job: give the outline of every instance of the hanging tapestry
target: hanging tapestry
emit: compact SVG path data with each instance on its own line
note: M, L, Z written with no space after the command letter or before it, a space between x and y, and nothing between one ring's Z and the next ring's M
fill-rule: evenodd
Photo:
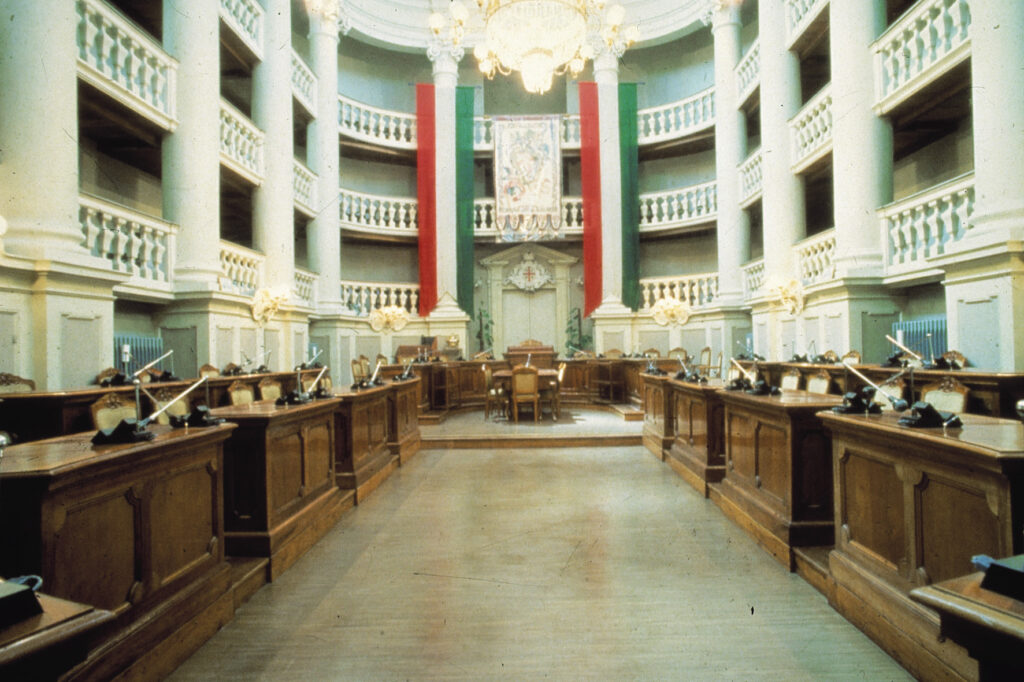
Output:
M499 242L513 242L557 238L561 224L561 175L560 116L539 117L496 117L494 124L494 151L495 221Z

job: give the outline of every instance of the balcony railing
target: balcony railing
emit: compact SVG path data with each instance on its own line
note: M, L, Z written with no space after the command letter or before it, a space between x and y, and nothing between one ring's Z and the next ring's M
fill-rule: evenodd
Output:
M829 4L829 0L786 0L786 12L787 46L792 47L802 34ZM836 28L841 31L841 26Z
M765 285L765 267L764 258L749 262L742 267L744 290L744 299L749 300L756 297L761 293Z
M909 96L967 57L969 53L969 30L971 19L969 0L919 0L873 44L876 91L876 107L880 113L887 113Z
M830 83L808 101L790 122L791 142L791 150L794 171L799 172L805 169L830 152L833 144L832 89Z
M363 193L342 189L339 194L340 222L344 228L361 232L414 237L418 235L417 212L417 199L411 198L382 196Z
M378 283L341 280L340 284L342 305L347 308L354 314L361 316L366 316L373 310L389 306L397 306L403 308L413 316L417 316L419 294L420 290L419 284L413 283Z
M167 131L173 131L177 125L175 100L177 69L177 61L170 57L156 40L137 27L102 0L76 0L77 22L78 76Z
M293 160L293 192L295 204L303 213L312 218L316 217L317 211L317 184L318 176L298 160Z
M391 111L363 104L344 96L339 96L339 125L341 133L356 139L399 149L416 149L416 123L414 114Z
M222 240L220 244L221 286L222 290L251 296L260 288L265 257L262 253Z
M474 235L478 237L497 237L498 233L495 202L494 198L485 198L474 200ZM562 196L562 222L560 230L563 235L582 235L583 223L583 206L581 197L574 197Z
M709 222L717 216L717 185L714 181L681 189L640 195L640 230L645 231L664 230Z
M311 70L293 49L291 56L292 68L291 72L292 82L292 91L295 98L306 110L311 116L316 117L317 86L317 79Z
M220 17L225 23L251 51L256 58L261 60L263 56L262 51L264 23L264 11L256 0L220 0Z
M643 300L642 309L648 310L658 301L665 298L671 298L686 302L692 307L709 305L717 295L718 289L718 272L712 272L699 274L670 277L643 278L639 281Z
M315 297L317 280L319 276L315 273L299 268L295 268L294 277L294 289L297 300L301 303L309 307L315 307L316 298Z
M760 79L760 53L759 42L755 41L741 59L735 70L737 89L737 102L742 105L758 87Z
M970 172L945 183L886 206L879 210L883 240L886 244L886 277L900 278L931 268L926 259L944 254L951 245L964 239L971 230L975 204L974 172Z
M220 156L221 162L256 185L262 184L264 170L263 163L263 152L264 134L247 117L222 98L220 110Z
M739 167L741 190L741 205L745 207L751 204L763 193L763 174L761 150L757 149Z
M108 261L113 271L129 274L133 279L125 284L138 288L166 293L170 293L177 227L172 224L125 207L90 195L82 194L79 198L79 221L83 237L83 246L93 255Z
M715 119L714 88L709 88L683 100L656 107L646 108L638 111L638 144L650 144L680 138L714 125Z
M836 233L834 228L798 242L794 247L803 285L808 286L835 279L835 269Z

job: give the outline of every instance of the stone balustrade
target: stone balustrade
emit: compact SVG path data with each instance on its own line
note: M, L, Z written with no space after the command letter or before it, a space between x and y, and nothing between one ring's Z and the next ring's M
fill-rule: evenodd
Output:
M397 306L403 308L414 317L418 315L419 284L413 283L383 283L363 282L342 280L340 284L342 306L349 309L352 313L361 316L369 315L370 311L388 306Z
M310 68L293 49L291 59L291 78L293 95L311 116L315 118L317 113L316 109L317 91L318 84L315 76Z
M803 286L808 286L833 280L836 273L835 263L836 239L836 230L832 228L794 244L794 248Z
M714 88L712 87L682 100L664 105L638 110L638 144L650 144L683 137L712 126L715 121Z
M293 193L295 204L303 213L312 218L316 217L317 211L317 175L306 166L297 160L293 160Z
M904 279L931 269L926 259L946 253L950 246L964 239L971 229L975 205L974 173L971 172L883 207L878 211L885 245L885 273L887 279Z
M763 171L761 150L759 148L750 154L746 160L739 167L741 190L741 206L747 207L760 197L763 190Z
M829 0L786 0L786 19L787 45L791 47L829 4Z
M737 102L741 104L747 100L759 86L760 78L760 56L759 41L755 41L749 48L735 68L737 91Z
M969 0L920 0L873 43L876 92L876 109L882 114L887 113L912 94L937 78L969 55L969 31L971 17Z
M253 54L256 58L262 60L263 54L264 10L256 0L220 0L219 14L225 25L231 29Z
M669 298L685 302L694 307L710 305L717 295L719 278L717 272L710 272L697 274L665 277L643 278L639 281L642 299L642 310L648 310L658 301L665 298Z
M158 41L141 30L103 0L76 0L77 24L78 76L166 131L173 131L177 126L175 94L178 62L169 56Z
M498 228L496 222L496 207L494 198L486 198L474 200L474 235L481 237L498 237ZM559 231L564 235L582 235L583 223L583 205L581 197L574 197L562 196L562 224Z
M339 196L340 221L343 228L368 233L414 237L418 236L417 211L417 198L381 196L341 189Z
M264 133L256 127L254 123L226 100L222 99L220 109L220 156L221 162L253 183L258 185L262 183L264 172L263 150L264 140Z
M301 303L309 307L315 307L315 299L316 285L318 278L317 274L307 270L296 267L294 274L294 289L297 300Z
M265 261L265 256L261 253L227 241L220 240L221 290L251 296L261 287L263 279L262 275Z
M749 300L759 295L765 287L765 279L766 279L764 258L761 258L745 264L742 268L743 273L744 295L744 300Z
M717 182L708 182L681 189L654 193L645 193L640 196L639 226L641 231L648 232L672 229L706 223L714 220L717 214Z
M414 114L386 110L361 103L344 96L339 96L339 128L341 133L355 139L373 143L392 148L413 150L417 149L416 140L416 122Z
M831 151L833 142L832 87L828 84L806 103L790 121L791 145L791 155L794 171L799 172L805 169Z

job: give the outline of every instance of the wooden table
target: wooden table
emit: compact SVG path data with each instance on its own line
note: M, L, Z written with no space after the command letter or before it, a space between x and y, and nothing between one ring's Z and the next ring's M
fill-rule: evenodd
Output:
M966 648L970 656L978 662L980 681L1024 679L1024 658L1020 654L1024 641L1024 603L1013 598L982 588L981 584L984 574L979 572L912 590L910 598L940 613L940 634Z
M231 556L265 557L269 559L268 578L273 580L291 565L335 524L344 510L354 505L353 494L342 494L335 484L335 412L341 402L335 398L291 406L278 406L271 401L218 408L212 411L214 415L236 423L238 428L225 445L224 479L226 552Z
M977 676L977 666L960 646L938 641L938 617L909 598L911 589L956 578L971 571L970 556L980 554L1002 557L1024 552L1024 426L1018 421L963 414L963 429L913 429L897 425L898 415L838 415L823 412L821 419L831 433L834 471L836 545L829 557L830 571L836 586L835 608L868 633L915 675L931 679L955 673L969 679Z
M214 427L182 429L151 425L154 440L135 444L91 446L91 432L7 447L0 472L0 516L0 575L39 574L49 594L112 612L116 618L102 628L101 642L84 664L85 675L107 679L136 664L153 676L167 674L233 615L229 568L224 555L223 490L223 446L235 425L227 424Z
M710 491L710 484L720 482L725 474L724 406L718 393L724 384L721 379L713 379L703 384L671 379L668 383L670 394L670 408L674 418L675 431L673 440L665 453L665 461L690 485L707 497Z
M639 375L643 385L642 400L644 419L642 438L643 445L661 460L665 459L665 450L671 446L675 432L675 416L671 403L671 392L668 384L670 375L658 375L643 373Z
M711 499L773 556L792 571L795 567L794 547L831 545L833 540L832 477L831 447L828 435L815 413L842 402L838 396L808 393L803 391L784 391L779 396L759 396L740 391L722 390L719 394L724 406L726 474L719 486L711 490Z
M399 464L399 453L389 448L389 396L399 389L390 383L356 391L339 392L334 395L340 400L335 413L337 438L334 453L334 468L337 487L353 496L356 503L365 498L390 475ZM418 421L415 429L418 435Z
M4 679L57 679L86 658L90 647L90 640L97 628L114 617L111 612L44 594L36 593L43 612L0 630L0 676Z

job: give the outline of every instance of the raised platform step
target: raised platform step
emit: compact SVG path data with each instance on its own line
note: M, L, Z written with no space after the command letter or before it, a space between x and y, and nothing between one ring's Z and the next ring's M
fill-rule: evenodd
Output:
M229 557L228 561L231 567L230 579L231 583L231 590L234 596L234 608L238 608L243 604L267 582L268 559L264 557Z
M644 413L641 407L631 404L614 404L609 406L613 411L621 415L625 421L643 421Z
M825 546L800 547L793 550L796 573L826 597L830 602L834 602L835 583L831 576L829 565L829 554L834 547L832 544Z
M642 438L641 434L603 435L579 435L513 434L504 434L461 436L435 436L422 438L422 449L478 449L482 448L501 449L509 448L610 447L642 445Z

